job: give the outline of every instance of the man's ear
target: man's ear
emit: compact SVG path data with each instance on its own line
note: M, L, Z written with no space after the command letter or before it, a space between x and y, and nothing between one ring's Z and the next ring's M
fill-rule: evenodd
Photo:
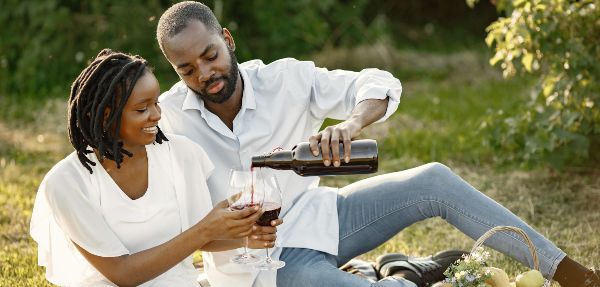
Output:
M230 32L227 28L223 28L223 36L225 41L229 48L233 51L235 51L235 43L233 38Z

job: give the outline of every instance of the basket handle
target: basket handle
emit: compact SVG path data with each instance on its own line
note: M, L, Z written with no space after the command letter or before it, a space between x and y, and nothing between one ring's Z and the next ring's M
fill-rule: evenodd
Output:
M534 246L532 242L525 232L521 229L516 227L508 226L496 226L485 233L476 241L471 251L472 254L479 246L483 245L484 241L488 239L493 235L498 232L512 232L516 233L522 237L528 245L530 253L531 253L534 265L534 269L540 271L539 266L539 262L537 254Z

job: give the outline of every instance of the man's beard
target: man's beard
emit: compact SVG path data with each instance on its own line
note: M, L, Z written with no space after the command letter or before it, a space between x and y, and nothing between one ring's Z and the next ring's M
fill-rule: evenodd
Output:
M224 102L228 100L234 93L237 82L239 70L236 57L233 51L228 46L227 48L230 58L230 71L228 75L224 75L219 77L212 77L205 82L205 88L199 91L192 89L203 101L208 101L219 104ZM218 93L214 94L209 94L206 90L209 86L219 80L223 80L224 86Z

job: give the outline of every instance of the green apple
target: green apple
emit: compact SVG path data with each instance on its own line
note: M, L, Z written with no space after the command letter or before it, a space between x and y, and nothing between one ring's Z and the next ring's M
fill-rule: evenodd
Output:
M516 287L539 287L543 286L544 282L544 279L542 275L539 271L535 270L531 270L521 274L516 277Z
M493 267L485 267L484 270L488 270L491 272L491 276L485 283L493 287L509 287L509 278L505 271L501 269Z

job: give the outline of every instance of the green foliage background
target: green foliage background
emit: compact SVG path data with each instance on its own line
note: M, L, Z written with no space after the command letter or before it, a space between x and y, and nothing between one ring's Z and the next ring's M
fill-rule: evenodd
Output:
M68 90L68 86L89 59L105 47L140 55L149 60L162 82L173 83L177 78L162 56L155 40L155 26L162 12L176 1L143 0L121 1L98 0L94 1L38 0L30 1L0 0L0 22L2 26L0 33L0 90L1 96L45 98L64 94ZM272 1L266 0L238 1L211 0L204 3L212 8L224 27L228 27L233 33L236 43L238 60L243 61L259 57L267 62L283 57L305 57L325 47L351 47L385 38L404 45L422 41L423 37L402 34L420 34L406 27L437 21L450 22L458 18L478 19L478 26L463 24L476 30L478 35L482 36L483 27L493 19L494 13L490 7L481 8L479 16L469 11L461 0L449 1L436 0L420 1L404 1L418 9L426 2L448 8L452 6L444 3L452 2L460 8L434 14L422 10L423 16L407 21L396 16L405 16L406 6L389 1L354 0L350 1L325 0Z
M600 101L599 66L596 61L600 58L600 0L573 1L561 0L500 0L495 7L485 0L469 10L464 0L412 0L408 1L366 0L231 1L212 0L204 2L213 9L223 25L231 30L236 40L237 54L240 61L259 58L267 62L283 57L310 59L319 51L351 48L382 43L392 48L447 53L478 47L483 39L495 50L490 63L500 65L506 77L513 76L522 71L536 75L539 82L532 101L523 101L519 110L508 113L492 110L481 131L489 146L502 152L500 161L533 163L546 161L557 165L586 163L589 159L600 160L600 155L595 150L600 148ZM162 12L174 2L165 0L97 1L38 0L30 1L0 0L0 79L0 104L9 104L8 99L66 97L71 82L89 59L105 47L140 55L149 60L165 89L178 79L163 57L155 40L155 26ZM382 65L401 78L423 76L403 67L403 63L393 62ZM343 67L356 68L361 56L346 59ZM487 38L484 30L489 24ZM466 0L471 5L477 0Z
M5 23L0 31L0 61L1 65L0 76L3 80L0 86L0 91L5 95L16 97L28 97L43 98L60 95L64 95L72 81L87 62L103 48L108 47L144 56L153 63L159 63L159 52L153 36L158 14L163 8L159 1L39 1L2 0L0 12L0 23ZM158 69L163 70L165 65L155 65Z
M490 60L491 65L498 65L502 68L504 77L511 77L519 73L529 73L538 77L538 83L533 91L531 101L524 103L518 114L504 116L492 115L484 126L491 134L488 141L495 147L507 151L507 160L518 159L533 161L545 160L557 166L591 160L600 160L600 64L600 0L573 1L561 0L499 0L497 9L506 13L506 17L502 17L490 25L487 29L486 43L494 48L495 54ZM468 0L471 5L476 1Z

